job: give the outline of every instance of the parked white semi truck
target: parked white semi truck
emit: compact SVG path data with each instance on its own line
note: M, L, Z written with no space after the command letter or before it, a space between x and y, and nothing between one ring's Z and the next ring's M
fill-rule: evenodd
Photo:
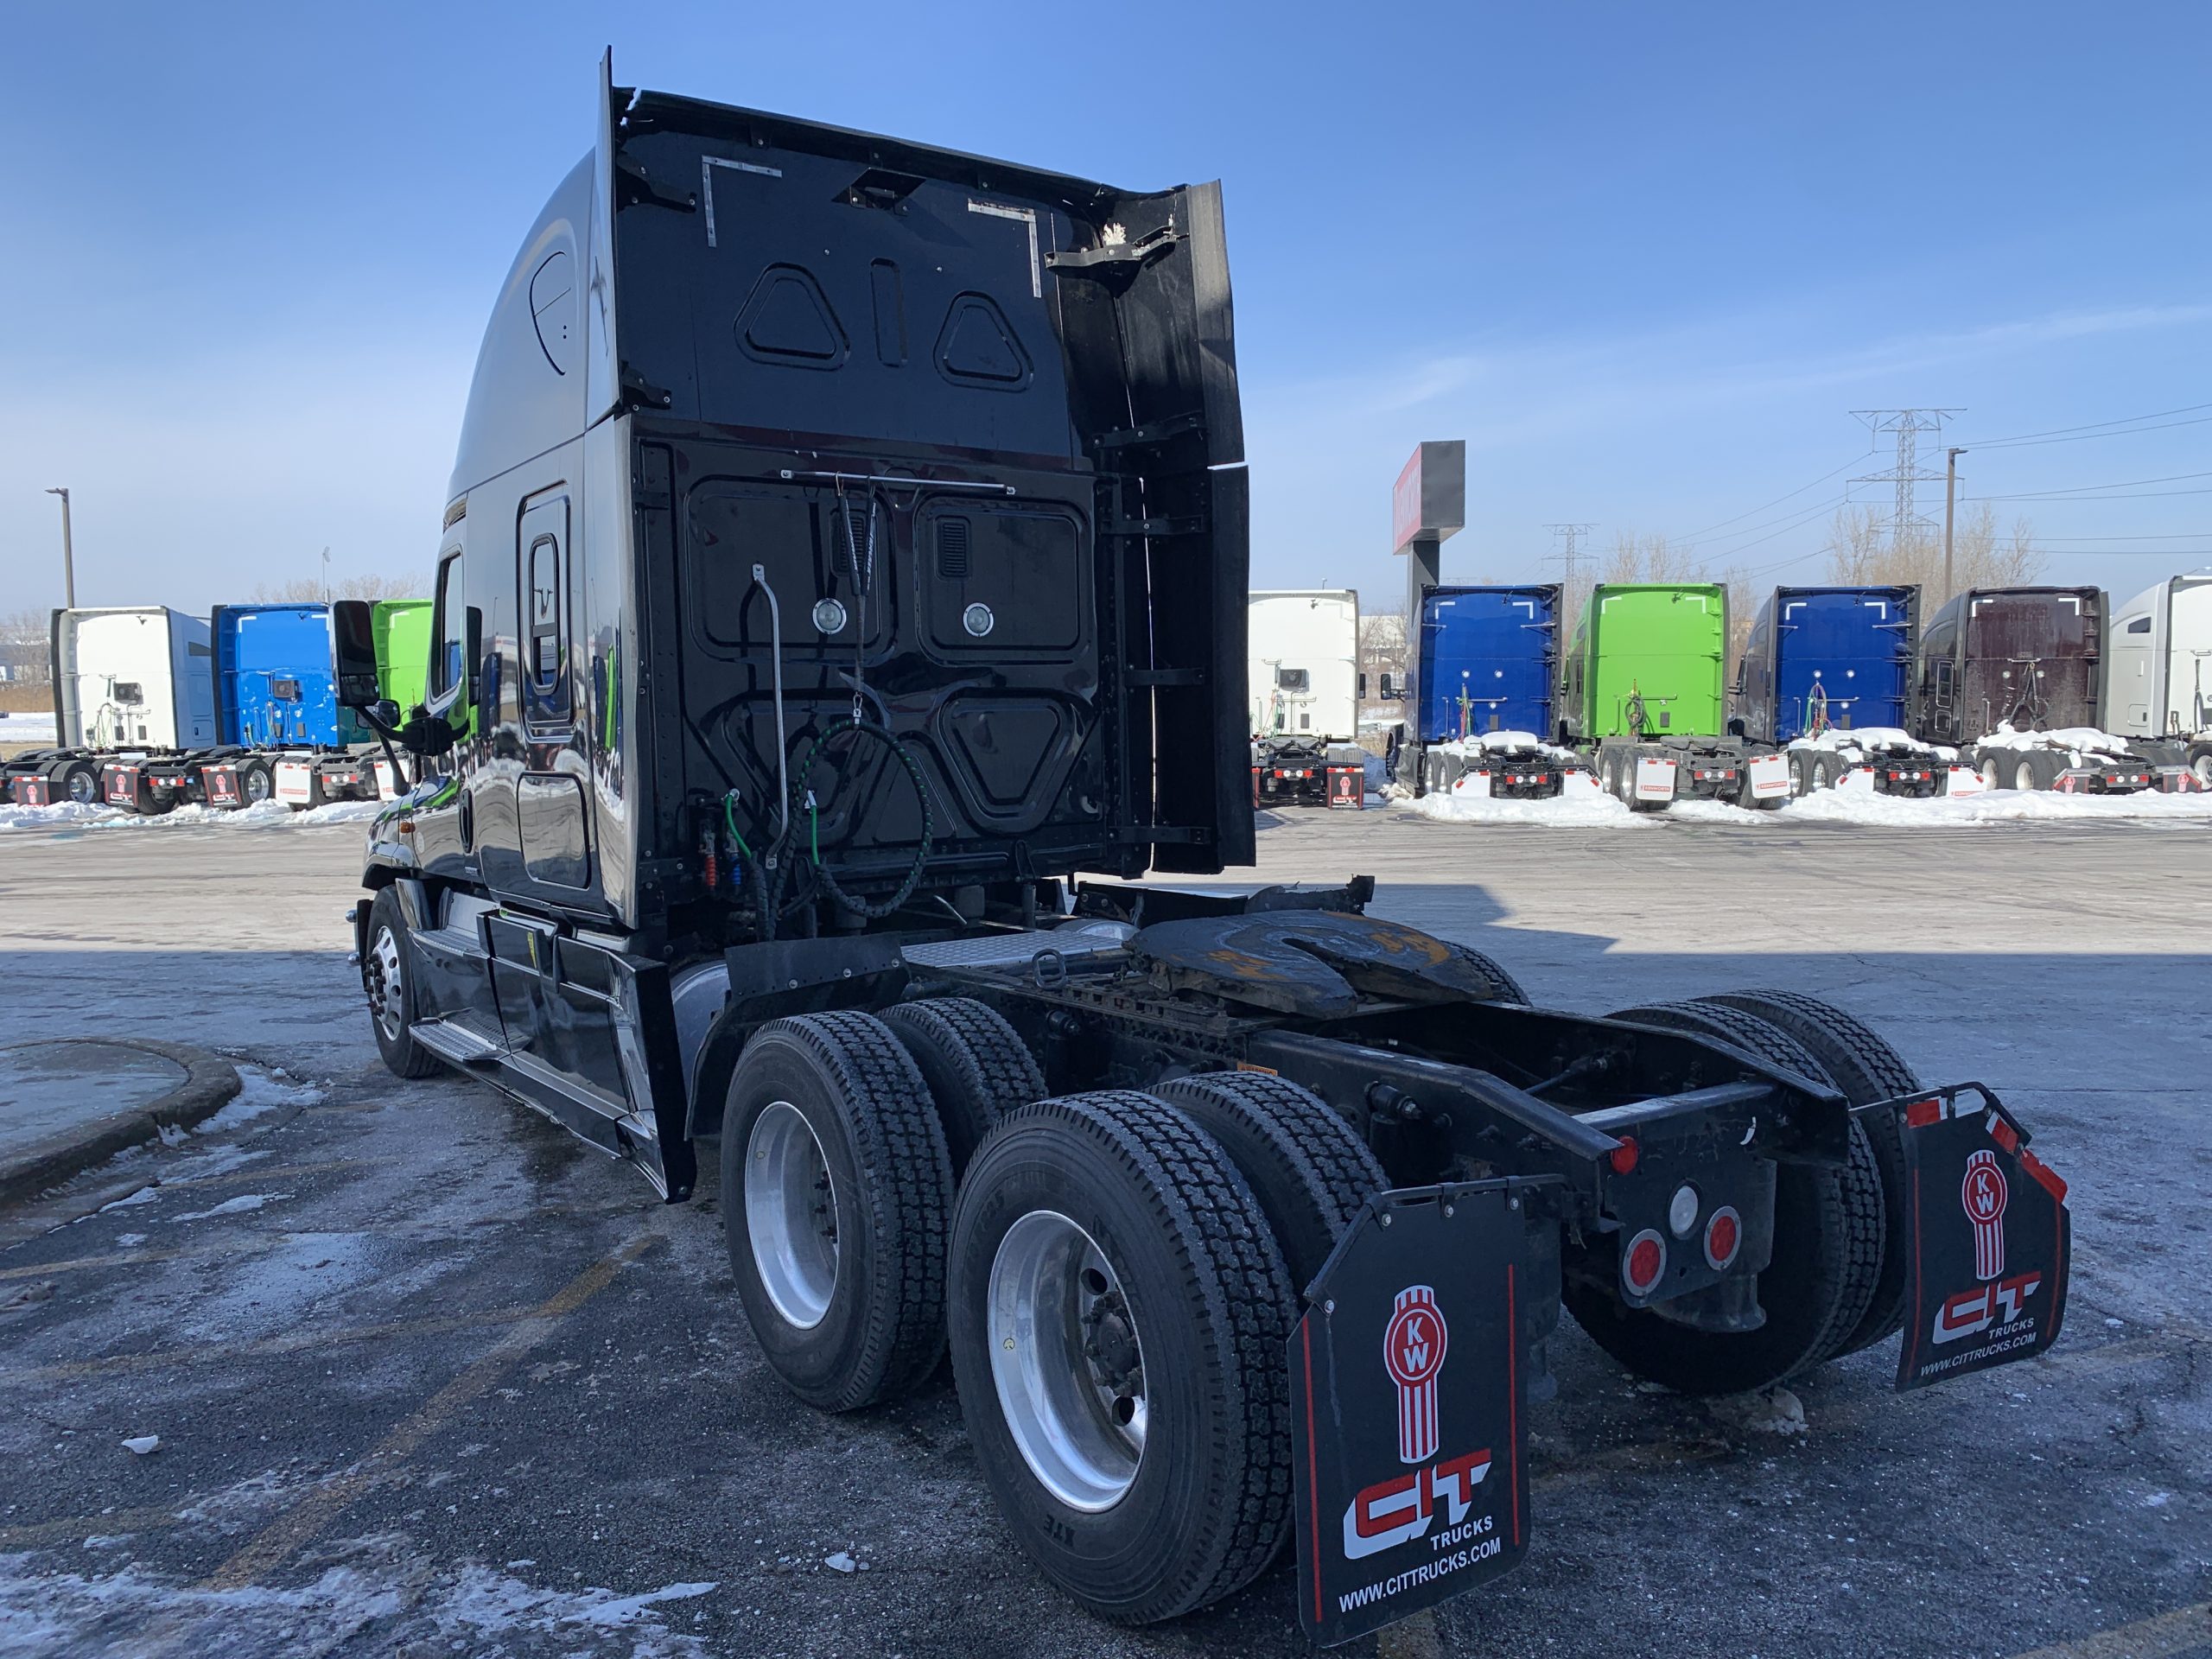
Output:
M1358 808L1363 803L1365 757L1357 745L1359 599L1355 590L1314 589L1258 591L1249 596L1248 633L1254 800L1258 806L1298 804Z
M2161 581L2113 612L2107 633L2105 729L2171 753L2160 757L2190 768L2201 788L2212 789L2212 566Z
M101 762L110 755L131 754L177 761L213 747L217 739L208 622L161 607L56 609L52 622L51 658L55 702L56 747L19 754L6 767L10 793L16 804L94 804L101 798Z

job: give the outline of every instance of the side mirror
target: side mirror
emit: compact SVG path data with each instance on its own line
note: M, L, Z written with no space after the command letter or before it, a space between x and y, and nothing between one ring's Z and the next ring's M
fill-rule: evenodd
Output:
M401 711L397 702L385 698L363 710L371 726L387 731L396 728L401 721Z
M376 707L380 698L371 604L365 601L342 600L332 603L331 618L336 700L340 708L364 711Z
M1382 700L1390 701L1402 700L1404 693L1399 677L1389 671L1380 673L1380 696Z

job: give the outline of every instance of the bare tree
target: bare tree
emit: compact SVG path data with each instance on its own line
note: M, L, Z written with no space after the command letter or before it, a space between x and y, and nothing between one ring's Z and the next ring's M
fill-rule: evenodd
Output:
M1945 590L1943 551L1940 537L1923 534L1897 543L1885 534L1882 519L1870 508L1845 508L1834 521L1827 550L1831 581L1857 586L1917 585L1923 591L1924 613L1931 613L1957 590L2018 585L2033 582L2045 568L2045 555L2034 544L2032 525L2025 518L2016 518L2009 532L2001 537L1993 507L1985 500L1955 522L1953 542L1953 588Z
M428 596L429 579L418 575L394 576L372 575L345 577L333 583L330 597L378 601ZM259 583L251 596L255 603L305 603L323 601L325 588L319 578L295 578L278 584Z

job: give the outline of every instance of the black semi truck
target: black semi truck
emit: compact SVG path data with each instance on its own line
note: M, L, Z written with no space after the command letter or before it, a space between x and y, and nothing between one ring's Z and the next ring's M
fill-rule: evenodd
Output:
M1528 1403L1551 1388L1544 1352L1562 1306L1632 1373L1690 1391L1760 1388L1903 1331L1901 1387L2038 1353L2056 1337L2067 1277L2064 1191L1986 1090L1923 1088L1887 1044L1843 1014L1790 992L1744 993L1593 1016L1535 1007L1488 957L1366 912L1374 884L1237 893L1135 878L1213 876L1253 861L1245 704L1246 486L1219 189L1135 192L751 111L613 86L604 74L597 141L531 229L483 342L440 546L429 698L409 719L377 697L365 607L340 607L342 696L415 756L413 787L375 823L354 928L378 1044L402 1076L457 1066L561 1121L682 1201L713 1147L735 1284L767 1364L804 1401L849 1412L925 1386L947 1348L981 1473L1036 1567L1098 1616L1135 1624L1176 1616L1236 1592L1295 1540L1303 1620L1333 1643L1484 1581L1529 1548Z

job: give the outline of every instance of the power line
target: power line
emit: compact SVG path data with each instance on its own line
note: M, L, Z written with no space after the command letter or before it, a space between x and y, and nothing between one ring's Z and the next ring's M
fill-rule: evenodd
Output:
M2117 480L2091 485L2023 493L2005 496L1964 497L1961 499L2054 499L2068 496L2079 496L2089 492L2131 490L2138 486L2183 481L2201 478L2212 477L2212 472L2197 472L2190 474L2168 475L2131 480Z
M2069 434L2116 435L2104 432L2105 428L2135 427L2141 422L2161 421L2171 416L2195 414L2198 410L2212 410L2212 404L2187 406L2111 421L1981 441L1971 447L1977 449L2066 439ZM2202 423L2197 421L2177 421L2172 425ZM2140 428L2149 431L2164 428Z
M1961 497L1961 501L2035 501L2046 505L2071 504L2079 501L2131 500L2212 494L2212 487L2175 491L2136 491L2106 493L2067 493L1985 495Z
M2166 534L2105 534L2092 536L2059 537L2039 537L2035 539L2056 543L2194 540L2212 537L2212 531Z
M1853 457L1839 467L1803 486L1759 506L1704 528L1680 539L1694 545L1698 537L1707 535L1765 511L1817 486L1859 463L1860 457Z

